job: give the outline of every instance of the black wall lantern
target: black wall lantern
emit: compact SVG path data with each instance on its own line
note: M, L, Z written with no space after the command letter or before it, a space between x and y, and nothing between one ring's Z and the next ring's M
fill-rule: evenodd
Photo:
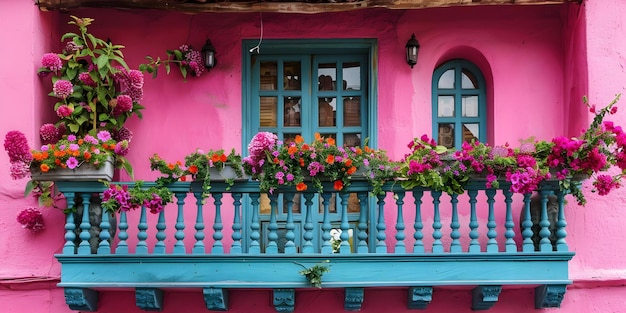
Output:
M203 58L204 66L207 70L209 70L216 66L216 62L217 64L215 55L216 53L215 47L214 47L209 39L207 39L205 44L202 48L201 53Z
M406 60L409 65L410 65L412 69L417 62L418 53L420 46L419 42L416 39L414 34L413 33L411 37L406 44Z

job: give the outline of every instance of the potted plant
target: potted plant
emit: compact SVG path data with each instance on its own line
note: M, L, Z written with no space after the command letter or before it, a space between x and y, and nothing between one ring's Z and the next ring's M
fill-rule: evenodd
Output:
M123 185L117 184L106 183L108 188L102 193L102 207L109 213L134 210L144 206L153 214L157 214L161 212L168 203L172 203L173 194L166 186L158 184L151 186L144 186L144 181L136 181L131 188L126 184Z

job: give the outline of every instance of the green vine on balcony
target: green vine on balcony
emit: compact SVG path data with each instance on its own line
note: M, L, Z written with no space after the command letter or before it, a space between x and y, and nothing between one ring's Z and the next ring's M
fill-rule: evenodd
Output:
M309 282L312 286L321 289L322 280L322 276L326 273L330 271L329 266L323 263L329 263L331 260L325 260L311 267L307 267L301 263L294 261L294 263L301 266L305 269L300 271L299 270L299 274L303 275Z

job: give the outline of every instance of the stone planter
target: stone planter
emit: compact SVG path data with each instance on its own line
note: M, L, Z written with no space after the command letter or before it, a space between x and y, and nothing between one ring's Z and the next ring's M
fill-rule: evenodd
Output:
M31 176L32 180L43 181L96 181L100 180L111 181L114 173L114 162L113 157L109 157L98 169L92 163L83 163L74 169L65 168L65 169L57 168L44 173L40 171L39 168L31 168Z
M242 171L242 177L238 176L234 168L229 165L225 165L221 170L213 167L209 167L209 173L210 175L209 180L212 182L223 182L231 179L235 181L247 181L250 177Z

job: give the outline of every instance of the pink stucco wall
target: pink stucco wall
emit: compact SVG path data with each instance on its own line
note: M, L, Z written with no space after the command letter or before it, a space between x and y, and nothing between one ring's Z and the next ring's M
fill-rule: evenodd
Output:
M430 96L432 71L444 60L461 57L469 59L480 67L492 88L489 92L490 120L493 126L488 139L493 143L517 143L517 139L534 135L542 139L562 134L573 135L590 119L579 100L584 93L597 105L608 103L616 93L624 92L626 77L626 30L623 24L626 6L621 0L587 0L583 6L497 7L434 9L410 11L376 9L317 15L255 13L237 14L224 13L191 15L151 11L142 13L114 10L85 10L71 14L96 18L93 33L127 46L124 52L131 67L136 67L146 55L163 56L165 49L174 48L186 41L199 48L209 36L218 50L218 66L206 75L183 82L178 73L145 79L144 120L132 120L129 125L135 134L129 159L134 164L137 179L151 179L155 177L149 170L148 157L157 152L166 159L179 159L194 148L235 148L241 152L241 40L258 38L262 16L265 38L376 38L378 42L378 133L380 146L399 158L411 138L431 131ZM44 209L47 230L35 235L21 229L15 221L16 212L35 203L21 198L25 181L10 181L7 156L3 152L0 156L0 226L2 233L0 237L0 312L69 312L61 289L53 286L60 273L59 264L52 256L63 247L62 212ZM32 145L38 145L37 129L45 121L52 121L51 99L46 96L49 82L39 80L35 74L42 53L59 49L58 35L67 29L68 13L40 12L29 1L12 1L4 4L0 16L0 42L6 43L0 51L0 135L15 128L25 132ZM568 291L562 306L563 312L620 312L626 305L623 295L626 272L626 252L617 248L624 233L621 221L626 220L626 191L622 189L603 199L588 192L589 204L584 208L568 206L568 243L577 254L570 264L570 276L575 283ZM296 312L343 312L343 293L338 290L297 290ZM387 289L371 290L367 289L362 312L406 312L406 290ZM231 312L272 312L269 291L240 290L230 293ZM470 292L466 290L437 290L427 312L470 312ZM532 289L506 289L491 312L534 312ZM167 292L164 312L205 312L200 292ZM101 312L141 312L134 306L134 294L128 290L101 293ZM418 63L412 71L404 62L404 45L412 32L422 44ZM626 125L626 110L621 107L615 121ZM2 278L34 277L34 282L7 281Z

